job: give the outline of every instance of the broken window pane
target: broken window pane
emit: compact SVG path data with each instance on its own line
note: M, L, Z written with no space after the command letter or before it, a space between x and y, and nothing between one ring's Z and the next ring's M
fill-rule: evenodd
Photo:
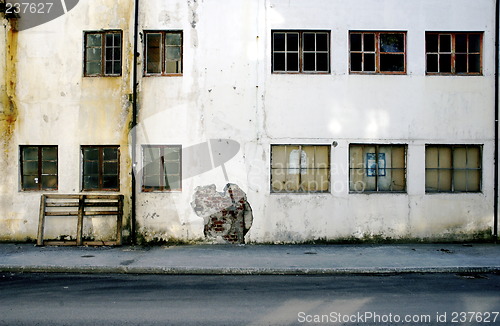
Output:
M451 35L449 35L443 34L445 35L440 35L440 42L439 52L450 52L452 51L451 40Z
M427 57L427 72L439 72L438 67L438 58L439 58L437 54L428 54Z
M362 34L355 33L351 33L350 38L350 47L351 51L362 51Z
M404 40L404 34L399 34L401 33L396 34L386 33L381 33L380 36L380 42L381 52L403 52L405 51Z
M439 72L443 73L446 72L451 72L452 70L451 62L452 58L451 54L441 54L440 57L439 68Z
M380 57L380 71L387 72L404 72L405 66L405 58L404 54L381 54Z
M438 48L439 40L438 42L439 37L438 34L427 34L426 37L426 52L438 52Z

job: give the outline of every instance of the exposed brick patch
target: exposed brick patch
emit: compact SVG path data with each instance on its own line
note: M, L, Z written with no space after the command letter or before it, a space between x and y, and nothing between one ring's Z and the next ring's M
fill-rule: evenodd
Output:
M217 192L215 185L202 186L195 189L194 200L190 203L197 215L204 218L205 226L204 233L207 240L216 242L239 243L244 243L244 237L251 227L253 219L251 207L247 201L246 194L235 184L227 184L222 192Z

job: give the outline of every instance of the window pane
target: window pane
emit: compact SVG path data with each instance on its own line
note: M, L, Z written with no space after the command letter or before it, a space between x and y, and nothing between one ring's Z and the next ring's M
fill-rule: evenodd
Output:
M297 33L287 33L287 51L298 51L299 46L298 48L299 34Z
M451 61L452 59L451 54L441 54L439 57L440 61L439 62L439 71L442 73L451 72Z
M442 169L438 171L438 174L439 182L438 187L439 191L451 191L452 189L452 171L447 169Z
M179 165L178 163L174 162L169 162L165 164L165 172L169 174L177 174L180 172Z
M84 175L97 175L99 174L98 161L84 161L83 166L84 171Z
M273 71L285 71L285 53L274 53L273 58Z
M48 175L46 174L55 175L57 174L57 162L53 161L43 161L42 164L42 174Z
M57 147L55 146L52 146L48 147L42 147L42 160L57 160Z
M466 53L467 51L467 34L457 34L456 37L456 43L455 47L456 47L455 51L457 52Z
M465 54L456 54L455 59L455 68L457 73L466 73L467 71L467 55Z
M161 171L161 162L159 159L155 161L148 164L144 166L143 171L144 175L160 175Z
M477 170L468 170L467 173L467 191L476 192L477 192L481 190L481 181L480 183L481 176L481 172Z
M481 69L480 60L480 55L476 54L471 54L468 56L469 60L469 68L468 72L471 73L480 73Z
M380 70L384 72L403 72L405 68L404 64L405 58L406 57L402 54L381 54L380 57Z
M118 158L118 149L116 148L109 147L105 147L103 150L103 159L106 160L117 160Z
M144 176L144 182L143 186L147 188L158 188L161 186L160 181L160 176L158 175L147 175L149 176Z
M398 34L382 33L384 34L380 34L380 47L381 52L404 52L404 34Z
M283 168L287 167L287 163L288 161L286 149L287 146L278 146L276 145L271 147L271 168L275 169L276 168Z
M363 48L364 51L375 51L375 34L363 34L364 47Z
M101 67L102 69L101 62L88 62L86 65L86 75L92 75L101 74L102 72Z
M104 175L103 178L103 188L108 189L117 189L118 187L118 180L117 176L109 175Z
M304 33L303 36L303 50L306 51L314 51L316 50L315 41L315 34L313 33Z
M166 36L166 43L167 45L180 46L182 45L182 38L180 33L167 33Z
M467 154L466 148L464 147L455 147L453 153L453 168L456 169L461 169L466 168Z
M99 187L98 176L96 175L91 175L87 176L84 176L83 181L83 188L87 190L94 189L98 189Z
M168 185L168 189L176 190L181 189L181 183L180 176L178 175L168 175L166 176L165 185Z
M102 45L102 35L100 34L90 34L88 33L86 34L87 38L87 44L86 42L87 47L101 47Z
M23 175L31 175L38 176L38 161L24 161L23 164Z
M319 51L329 51L328 42L328 34L326 33L316 33L316 50Z
M350 47L351 51L362 51L362 34L351 33L353 34L350 35Z
M146 34L146 72L151 73L161 73L161 34Z
M453 177L454 191L460 192L464 192L467 191L466 182L466 171L464 170L454 170Z
M438 170L434 169L428 169L427 171L426 169L425 183L426 191L429 192L434 192L439 191L438 182Z
M100 61L102 58L102 49L100 48L87 48L86 51L86 58L87 62L94 61Z
M440 42L439 40L440 46L440 52L451 52L451 35L443 34L441 35L440 36Z
M167 47L166 53L167 59L168 60L176 61L180 60L181 56L181 49L178 47Z
M298 53L287 53L287 71L298 71L299 63L298 57Z
M478 53L481 51L481 47L480 36L479 34L469 34L469 53Z
M22 179L22 188L25 190L38 190L39 188L39 184L36 182L37 178L36 176L23 176Z
M273 43L274 51L285 51L285 34L283 33L274 33L273 36Z
M23 159L26 160L38 160L38 147L23 147Z
M315 53L305 53L303 57L304 59L303 63L304 67L304 71L315 71L316 69L316 63L315 61L316 57Z
M166 67L165 72L168 73L181 73L182 71L181 61L170 61L166 62Z
M42 180L41 187L44 189L57 189L57 176L52 176L42 176Z
M165 148L164 150L165 156L164 154L165 160L171 161L174 160L179 161L180 159L180 149L178 148Z
M103 174L106 175L117 175L118 173L118 163L116 162L105 162L104 165L103 170Z
M318 53L316 56L317 61L316 64L317 65L316 70L325 72L329 71L329 58L328 53Z
M285 190L285 180L286 174L284 170L285 169L272 169L271 172L271 191L274 192L281 192Z
M372 72L376 70L375 67L375 54L367 53L365 53L364 56L364 71L368 72Z
M477 169L481 168L481 155L480 148L478 147L467 147L467 162L466 167L472 169Z
M439 152L438 157L439 163L438 167L441 168L451 169L452 167L452 151L451 147L437 147Z
M362 56L364 56L360 53L351 53L351 71L362 71Z
M438 148L436 147L432 147L428 146L426 149L425 154L425 168L430 169L434 168L438 168Z
M427 34L426 37L426 52L438 52L438 35L436 34Z
M438 72L438 55L436 54L428 54L427 57L427 72Z

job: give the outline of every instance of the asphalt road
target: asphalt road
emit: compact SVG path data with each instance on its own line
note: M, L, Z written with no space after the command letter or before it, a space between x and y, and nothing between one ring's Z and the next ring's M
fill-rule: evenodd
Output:
M82 325L273 325L500 325L500 275L490 274L408 274L376 276L241 276L137 275L28 274L10 274L0 274L0 325L48 325L52 326L65 325L77 326Z

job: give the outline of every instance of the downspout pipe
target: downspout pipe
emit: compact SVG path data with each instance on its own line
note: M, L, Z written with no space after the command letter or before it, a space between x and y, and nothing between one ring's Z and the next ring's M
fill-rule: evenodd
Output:
M133 82L132 91L132 112L131 135L131 155L132 165L131 178L132 176L131 185L131 236L132 245L137 243L136 224L136 177L135 173L136 161L136 134L137 116L138 110L137 106L138 72L138 55L139 57L138 49L139 35L138 31L139 19L139 0L135 0L134 16L133 47L133 69L132 84Z
M499 92L499 55L500 47L499 43L500 37L499 31L500 27L500 0L496 0L495 3L495 92L495 106L494 110L495 114L495 119L494 162L494 216L493 235L495 243L497 242L498 238L498 209L499 191L498 187L499 175L499 148Z

